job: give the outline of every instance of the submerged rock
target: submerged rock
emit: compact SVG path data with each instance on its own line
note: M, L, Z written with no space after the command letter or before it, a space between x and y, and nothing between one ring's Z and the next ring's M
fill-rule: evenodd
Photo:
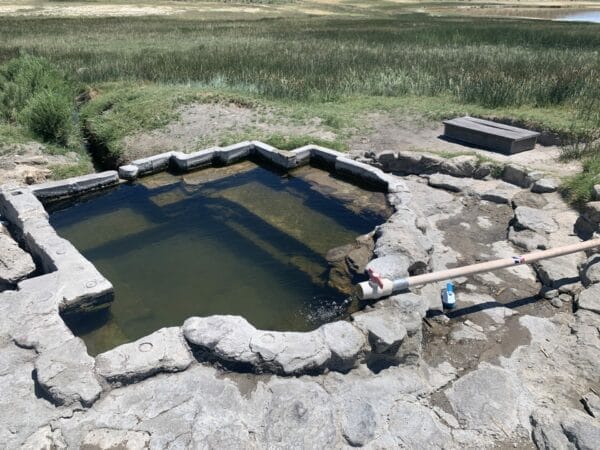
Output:
M356 239L354 243L332 249L327 253L326 258L330 267L328 285L333 288L345 294L352 294L356 277L362 275L365 271L367 264L372 257L374 245L372 234L367 234Z

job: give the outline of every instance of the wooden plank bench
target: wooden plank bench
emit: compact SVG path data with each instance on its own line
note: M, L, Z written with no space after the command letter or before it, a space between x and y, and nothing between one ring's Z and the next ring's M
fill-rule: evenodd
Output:
M467 116L444 121L445 128L444 135L449 139L460 141L480 147L506 154L512 154L532 149L534 148L539 133L528 130L481 119Z

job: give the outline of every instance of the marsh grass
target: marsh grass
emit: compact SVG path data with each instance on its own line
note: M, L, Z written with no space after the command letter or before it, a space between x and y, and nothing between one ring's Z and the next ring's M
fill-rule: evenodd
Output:
M490 107L527 105L544 106L576 102L598 88L600 35L595 25L488 19L434 18L417 14L404 14L387 19L299 18L205 21L161 17L84 19L0 18L0 59L12 57L21 50L46 57L85 83L120 80L194 84L198 86L235 88L273 99L333 101L345 96L361 95L398 97L408 95L427 96L450 95L464 102Z
M583 137L600 128L600 55L600 34L596 25L527 20L450 17L432 17L422 14L399 14L392 7L385 18L312 17L241 18L238 14L216 19L173 17L84 18L0 17L0 65L14 58L40 57L52 66L46 73L60 73L70 87L97 86L101 94L72 115L79 116L88 140L114 165L121 156L121 138L133 132L160 127L177 117L177 107L192 101L231 101L274 105L292 118L320 117L323 124L337 131L359 125L364 112L378 110L413 112L437 119L465 113L482 116L518 119L538 129L551 129ZM22 101L19 107L4 107L5 120L35 130L32 120L54 124L40 107L27 109ZM68 131L45 137L46 127L37 127L37 135L63 146ZM275 136L272 141L281 146L304 141L306 137ZM57 103L53 108L59 117L65 106ZM68 122L58 122L60 129Z

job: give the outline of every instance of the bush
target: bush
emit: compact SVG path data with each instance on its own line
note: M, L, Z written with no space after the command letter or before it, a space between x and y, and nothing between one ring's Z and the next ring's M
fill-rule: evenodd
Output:
M17 123L25 127L44 141L64 146L68 145L76 135L76 130L73 119L74 105L74 91L71 84L65 80L64 76L45 59L27 55L23 55L8 62L0 68L0 120L13 124Z
M65 81L64 76L58 71L45 59L26 55L12 59L0 68L0 115L9 122L17 121L19 113L35 95L42 91L50 91L59 96L72 96L72 90L69 84Z
M583 171L576 175L570 177L563 183L562 188L564 194L571 203L578 205L585 203L593 199L593 188L595 184L600 184L600 154L596 154L583 162Z
M21 112L18 120L36 135L45 141L54 143L63 146L68 146L76 132L72 116L73 112L73 104L68 97L61 96L49 90L45 90L38 93L30 99L25 107Z

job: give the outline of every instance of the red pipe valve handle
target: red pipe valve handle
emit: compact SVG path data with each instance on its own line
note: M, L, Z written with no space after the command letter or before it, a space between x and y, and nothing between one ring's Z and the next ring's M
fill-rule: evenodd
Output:
M381 289L383 289L383 282L382 278L380 274L369 268L367 271L368 271L369 277L369 282L373 285L377 285Z

